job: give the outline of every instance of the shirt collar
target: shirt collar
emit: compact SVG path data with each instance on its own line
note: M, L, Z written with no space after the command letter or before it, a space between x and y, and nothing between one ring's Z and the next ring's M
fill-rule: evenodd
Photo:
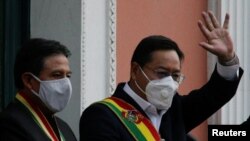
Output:
M165 113L166 113L167 110L161 110L159 114L157 111L157 108L153 105L136 94L131 88L128 84L129 83L126 83L123 89L134 101L135 99L135 101L142 109L144 111L148 114L150 113L154 115L156 115L160 114L161 116Z
M151 106L151 105L154 106L152 104L143 99L139 96L132 90L128 84L129 83L126 83L123 89L133 100L135 100L136 103L145 111L147 111L145 110Z

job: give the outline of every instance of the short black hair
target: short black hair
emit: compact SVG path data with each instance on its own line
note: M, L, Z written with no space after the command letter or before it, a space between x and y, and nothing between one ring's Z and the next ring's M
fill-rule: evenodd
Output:
M152 57L152 53L156 51L163 50L175 50L180 60L180 62L182 62L184 58L184 54L179 48L176 42L172 40L171 39L161 35L152 35L147 37L146 37L140 41L135 50L132 57L131 62L136 62L142 67L147 63L151 61Z
M61 54L68 58L71 54L70 50L59 42L54 40L50 40L41 38L32 38L34 39L30 39L26 42L23 45L18 51L16 57L14 67L14 71L15 85L18 90L23 89L24 86L21 78L23 73L28 72L30 72L37 76L39 76L39 75L43 68L45 58L46 58L53 55Z

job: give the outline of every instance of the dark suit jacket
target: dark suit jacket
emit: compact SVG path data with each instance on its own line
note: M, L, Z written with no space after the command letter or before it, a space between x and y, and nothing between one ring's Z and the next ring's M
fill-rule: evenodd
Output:
M244 127L243 131L244 129L248 132L246 133L249 133L250 133L250 117L249 115L248 119L243 122L242 122L241 126L242 126L243 129ZM248 134L248 136L247 134L248 138L250 138L250 135ZM249 140L250 140L250 139L247 139Z
M249 129L250 131L250 115L247 120L242 123L241 125L247 126Z
M240 69L240 74L238 79L234 81L228 81L224 79L218 75L217 71L214 71L209 81L202 88L192 91L189 95L183 96L177 94L174 96L172 105L170 109L163 115L159 131L162 138L163 138L167 141L186 141L186 134L192 129L201 123L214 113L219 109L233 97L236 92L239 82L240 78L244 71ZM134 140L126 129L112 112L111 110L102 104L96 103L88 107L83 113L81 117L80 124L80 140L83 141L133 141ZM119 84L113 96L120 98L131 104L138 110L146 117L148 116L145 113L137 103L123 90L124 84Z
M10 104L0 115L0 141L50 141L50 140L44 132L33 119L32 115L31 114L25 106L17 100L15 98L15 101ZM58 127L64 136L64 138L68 141L76 141L76 139L72 131L68 125L63 121L60 118L56 117L56 119Z

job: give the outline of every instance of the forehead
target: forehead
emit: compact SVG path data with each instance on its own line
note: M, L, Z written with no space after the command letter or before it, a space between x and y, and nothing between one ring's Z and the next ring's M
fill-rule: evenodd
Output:
M67 57L63 56L65 55L60 54L56 54L56 55L49 56L44 59L43 70L41 71L49 70L51 71L60 69L69 70L69 63Z
M175 67L176 69L180 69L181 65L181 64L178 54L177 55L176 51L172 50L159 50L161 51L156 51L152 53L150 62L146 64L148 64L149 65L156 66L167 67L165 68L171 67Z

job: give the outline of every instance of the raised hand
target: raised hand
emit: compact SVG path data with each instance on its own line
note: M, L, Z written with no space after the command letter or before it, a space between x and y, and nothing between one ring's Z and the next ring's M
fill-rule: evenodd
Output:
M203 11L202 16L204 20L204 24L201 20L198 21L198 25L202 33L205 37L207 40L207 42L200 42L199 45L205 49L218 57L219 61L224 62L226 62L232 59L235 55L235 53L232 40L228 31L229 23L229 14L226 14L225 19L223 26L220 26L219 22L218 21L212 12L204 12Z

